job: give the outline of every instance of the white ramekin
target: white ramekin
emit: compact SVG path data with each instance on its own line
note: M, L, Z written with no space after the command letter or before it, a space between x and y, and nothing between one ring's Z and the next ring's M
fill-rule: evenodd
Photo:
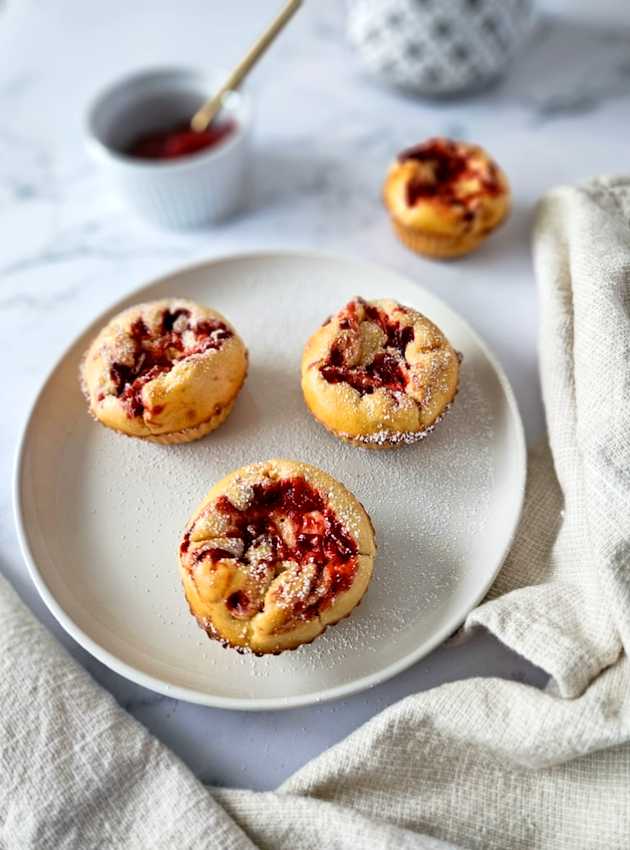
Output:
M244 201L249 160L249 142L252 119L249 98L242 93L232 92L225 101L224 114L236 122L236 129L216 146L180 159L162 161L134 158L124 152L139 134L167 128L189 118L223 78L219 73L207 73L190 69L152 69L124 77L97 96L88 111L86 129L88 149L106 172L119 192L138 213L159 226L180 229L196 227L223 219L235 213Z

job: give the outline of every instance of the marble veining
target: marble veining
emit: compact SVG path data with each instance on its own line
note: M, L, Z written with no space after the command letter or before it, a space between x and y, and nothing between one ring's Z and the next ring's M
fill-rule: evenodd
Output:
M11 352L12 366L3 377L9 413L0 424L2 487L0 494L0 567L34 611L81 663L121 704L182 757L206 783L270 789L308 760L389 704L418 690L470 675L497 675L541 685L545 677L484 634L441 648L400 676L370 691L336 703L278 713L242 714L190 705L139 688L110 671L72 642L52 619L37 596L20 557L11 515L9 482L14 445L34 393L53 360L96 314L139 284L189 261L244 250L282 248L321 249L391 265L439 295L470 320L500 357L515 388L530 442L541 435L544 427L536 363L536 302L529 250L529 233L536 201L551 186L628 168L627 126L630 115L630 13L624 21L571 19L568 0L564 16L542 16L530 40L505 80L467 100L421 101L388 89L365 75L344 38L343 4L330 0L308 4L259 68L251 84L257 112L250 193L244 214L211 230L184 234L156 232L128 213L84 152L81 130L84 111L94 92L109 80L132 68L181 62L181 44L189 45L191 64L208 64L208 31L216 33L210 61L217 66L232 64L279 4L273 0L242 0L240 4L172 3L160 0L141 8L116 0L104 5L65 0L63 8L31 0L0 2L0 309L6 351ZM479 253L460 263L436 264L414 257L394 240L379 197L386 165L399 149L434 133L481 141L494 153L512 179L515 203L511 220Z

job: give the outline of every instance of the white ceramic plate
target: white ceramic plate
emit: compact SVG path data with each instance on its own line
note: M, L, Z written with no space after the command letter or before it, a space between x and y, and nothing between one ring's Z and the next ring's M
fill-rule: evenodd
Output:
M507 552L520 514L525 482L525 450L522 426L514 397L504 373L477 335L447 306L414 283L384 269L319 255L257 254L218 260L179 271L144 287L103 315L73 344L52 371L36 401L24 432L16 468L16 516L24 554L37 589L56 618L81 645L117 672L145 686L174 697L215 706L252 710L290 707L343 696L375 684L406 668L450 635L489 588ZM352 615L309 646L275 657L242 656L209 640L190 616L180 585L176 553L184 522L212 484L233 468L275 456L302 459L331 472L357 495L374 520L379 548L374 577L364 601ZM184 296L217 308L233 321L250 349L249 377L228 422L203 441L169 448L126 438L101 427L88 417L77 379L80 358L94 332L115 312L132 303L169 296ZM393 451L371 452L346 446L329 436L307 413L298 383L302 344L323 319L356 294L369 298L388 296L418 308L438 323L464 356L460 394L446 419L425 442Z

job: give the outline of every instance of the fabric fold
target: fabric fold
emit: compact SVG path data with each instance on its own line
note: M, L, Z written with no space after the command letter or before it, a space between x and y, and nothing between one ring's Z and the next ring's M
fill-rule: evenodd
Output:
M117 705L116 701L85 672L27 610L5 579L0 576L0 687L2 710L0 714L0 847L7 850L91 850L95 848L150 848L170 850L175 847L203 850L211 846L228 850L254 850L254 846L201 784L175 756Z
M601 178L582 188L560 188L549 194L540 205L534 235L534 261L540 301L540 371L552 459L530 457L528 496L517 540L487 602L469 616L467 626L481 625L493 631L502 641L547 671L553 678L552 686L565 698L576 697L630 645L630 255L630 181L626 178Z

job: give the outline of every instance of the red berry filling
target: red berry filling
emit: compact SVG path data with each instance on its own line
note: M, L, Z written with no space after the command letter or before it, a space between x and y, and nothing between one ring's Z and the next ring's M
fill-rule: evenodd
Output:
M142 318L138 318L130 328L130 336L134 344L133 362L129 364L120 362L113 363L110 368L110 376L114 386L114 394L122 401L129 418L143 415L145 407L142 398L143 386L161 374L170 371L174 363L193 355L220 348L225 340L234 335L223 322L216 320L203 320L192 324L190 310L182 308L172 311L167 309L163 313L158 333L150 331ZM184 344L183 334L190 330L194 335L193 343ZM151 411L156 415L164 409L161 405Z
M449 203L467 206L473 205L483 195L497 195L500 191L497 167L491 162L481 169L471 167L470 157L463 153L454 142L446 139L430 139L430 140L401 152L398 157L399 162L416 161L428 164L432 173L428 178L415 177L407 185L407 204L412 207L421 200L435 198ZM458 180L479 179L482 187L477 191L461 195L455 193L455 185ZM472 213L468 210L468 218L472 218Z
M137 158L162 160L179 158L193 154L217 145L235 131L236 125L234 121L228 120L220 123L214 124L202 132L193 131L188 124L179 125L173 128L146 134L137 138L128 149L129 155Z
M303 478L296 477L254 485L250 501L245 509L239 509L225 496L218 497L214 508L229 519L229 527L225 536L242 541L242 555L236 559L234 554L220 548L206 548L200 552L201 558L210 557L214 561L226 558L235 560L261 575L266 574L271 580L283 561L295 562L300 572L306 566L314 569L314 578L309 571L309 587L290 602L293 613L307 619L332 603L336 595L348 589L352 584L358 564L356 543L319 492ZM249 599L245 593L239 591L230 595L226 604L235 617L251 616L262 607L263 600L257 603ZM255 553L255 566L252 568L252 553ZM312 601L313 590L316 596L316 603Z
M190 545L190 531L186 531L184 537L180 546L180 551L183 555L188 552Z
M385 388L394 392L404 390L408 380L405 356L406 346L414 339L414 330L412 326L404 326L393 320L382 310L360 299L355 299L346 306L340 315L339 326L341 330L349 330L358 334L361 321L368 321L378 325L385 335L384 350L376 354L370 363L363 366L346 364L345 338L337 339L331 347L327 360L320 365L320 372L328 383L347 383L362 395L370 394L379 388ZM358 305L363 307L364 319L359 321L358 314Z
M256 607L252 605L252 602L246 593L242 591L236 591L229 596L226 601L226 606L232 615L238 619L247 619L257 612Z

